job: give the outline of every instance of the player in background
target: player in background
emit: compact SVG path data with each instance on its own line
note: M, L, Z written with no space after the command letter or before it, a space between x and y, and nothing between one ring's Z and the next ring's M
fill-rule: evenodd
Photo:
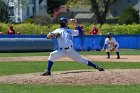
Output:
M77 20L75 19L70 19L71 22L74 23L74 29L79 31L79 35L77 36L81 36L85 35L84 30L84 26L83 25L79 25Z
M116 51L117 57L117 59L120 59L119 50L118 48L119 46L118 42L116 41L114 37L113 38L111 33L107 33L107 38L105 40L104 46L102 50L103 51L106 49L107 58L109 59L110 57L110 52L115 51Z
M77 19L70 19L71 23L72 22L74 26L74 30L78 30L79 34L76 36L80 36L81 47L80 50L83 51L84 51L84 34L85 36L84 30L84 26L83 25L79 25Z
M51 69L53 65L54 61L60 58L68 57L80 63L82 63L95 68L96 69L100 71L104 71L105 70L101 67L95 64L88 60L81 57L73 48L73 36L77 35L77 31L76 30L74 31L68 27L68 22L67 18L63 17L61 18L60 19L60 28L59 28L55 30L46 36L50 39L55 38L57 38L58 44L59 49L58 47L58 49L50 53L50 55L48 59L48 65L44 73L40 74L43 76L46 76L51 75Z

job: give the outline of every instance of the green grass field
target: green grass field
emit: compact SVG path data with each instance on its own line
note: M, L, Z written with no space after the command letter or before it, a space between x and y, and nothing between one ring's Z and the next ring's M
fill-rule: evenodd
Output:
M0 76L5 75L19 74L26 73L41 72L43 72L46 66L47 66L47 62L41 61L39 62L0 62ZM94 63L98 64L106 69L140 69L140 62L126 62L128 63L124 62L96 62ZM55 62L53 67L52 70L55 71L59 71L74 70L89 69L94 69L91 67L87 66L83 64L80 64L76 62Z
M80 85L24 85L8 84L0 84L0 93L140 93L140 85L84 85L86 86Z
M23 53L0 53L0 57L12 57L25 56L49 56L50 52L25 52ZM122 55L140 55L140 50L121 50L120 53ZM84 55L105 55L105 52L97 51L81 51L83 52L79 52L79 54ZM114 52L112 53L110 53L114 55L116 53Z
M35 85L31 84L20 84L22 85L16 84L0 84L0 93L140 93L140 85L51 85L39 84ZM0 76L6 75L21 74L26 73L43 72L45 68L47 65L47 61L36 61L32 62L0 62ZM106 69L140 69L140 62L94 62L104 67ZM62 62L56 61L58 62L55 62L52 70L55 71L75 70L86 69L91 69L93 68L76 62ZM0 57L9 57L26 56L48 56L50 52L33 52L31 53L0 53ZM137 50L125 51L124 50L119 53L122 55L140 55L140 50L135 51ZM105 55L105 52L93 51L89 52L78 52L82 55ZM115 54L114 52L113 54Z

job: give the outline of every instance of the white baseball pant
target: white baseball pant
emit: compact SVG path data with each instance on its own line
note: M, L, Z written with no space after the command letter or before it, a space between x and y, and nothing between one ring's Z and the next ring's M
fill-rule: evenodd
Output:
M65 50L61 50L59 49L52 52L51 52L48 60L53 61L54 61L60 58L68 57L72 59L77 62L85 64L88 64L88 60L83 58L72 48L71 49Z

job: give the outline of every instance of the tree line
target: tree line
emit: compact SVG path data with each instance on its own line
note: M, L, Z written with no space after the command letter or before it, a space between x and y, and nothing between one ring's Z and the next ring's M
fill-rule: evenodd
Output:
M98 24L104 24L106 20L106 17L110 7L114 2L119 1L117 0L47 0L47 10L48 14L53 14L53 13L56 8L60 7L60 5L67 5L68 7L69 3L72 3L73 1L73 7L76 3L80 2L83 2L83 4L86 3L91 5L91 11L95 13L95 17L97 21ZM135 23L139 23L139 16L137 11L131 7L128 7L123 14L120 14L122 15L118 18L119 22L123 24L124 23L129 24L135 22ZM0 0L0 22L8 22L8 16L9 18L8 10L8 6L9 0L7 0L6 4L3 0ZM25 4L24 2L27 0L17 0L18 3L22 3ZM127 15L129 15L129 17L128 19L126 16ZM131 18L131 22L128 20L130 20L129 18ZM18 7L18 4L15 6ZM15 0L10 0L13 1Z

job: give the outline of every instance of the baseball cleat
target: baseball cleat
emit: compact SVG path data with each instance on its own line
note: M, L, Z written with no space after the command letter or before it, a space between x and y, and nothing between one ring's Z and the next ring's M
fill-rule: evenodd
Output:
M120 57L117 57L117 59L120 59Z
M98 69L100 71L105 71L104 68L101 67L97 65L96 69Z
M48 71L45 72L40 75L43 76L48 76L52 74Z
M110 59L110 57L106 57L106 59Z

